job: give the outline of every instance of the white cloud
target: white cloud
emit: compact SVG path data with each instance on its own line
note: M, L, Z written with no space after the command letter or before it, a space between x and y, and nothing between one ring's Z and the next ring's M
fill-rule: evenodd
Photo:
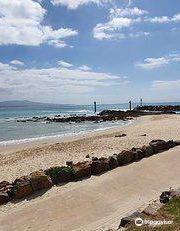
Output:
M73 65L69 63L62 60L57 62L59 63L58 64L61 66L66 68L73 67Z
M131 16L129 17L141 16L149 13L148 12L148 11L143 10L136 7L132 8L111 8L110 11L110 17L118 17Z
M66 37L75 36L79 33L75 30L67 28L61 28L54 31L51 26L46 26L42 24L45 16L46 12L39 3L32 0L0 0L0 45L7 45L11 44L33 46L37 46L43 43L46 43L50 45L61 48L67 46L64 40Z
M111 0L51 0L51 3L54 5L60 5L65 6L69 9L74 10L83 5L91 4L95 4L99 6L101 6L106 3L113 1Z
M178 23L180 22L180 14L175 14L174 16L170 17L166 16L156 17L150 17L148 11L135 7L117 8L118 7L110 9L109 16L109 21L105 23L99 23L94 27L93 32L94 38L101 40L119 39L123 39L131 37L138 37L142 35L146 36L150 34L148 31L139 31L140 26L142 27L145 23L147 27L148 24L165 24L169 23L173 24Z
M152 84L151 88L152 90L161 91L166 91L180 89L180 80L168 80L160 81L156 80L158 81L153 81Z
M143 69L150 70L158 68L164 65L166 65L174 61L176 62L180 62L180 55L178 54L171 54L169 55L164 57L156 58L146 58L143 63L136 62L135 65L135 67L138 67Z
M18 65L23 66L24 64L25 63L18 60L13 60L9 63L13 65Z
M49 99L55 102L59 102L59 99L64 99L63 103L67 103L66 97L71 97L71 104L74 99L75 95L79 96L79 99L82 99L82 95L94 92L100 93L102 88L108 88L111 92L112 88L113 90L117 87L118 89L128 83L128 80L122 77L104 73L101 72L85 71L79 69L73 68L70 69L62 67L63 68L58 67L44 68L38 69L34 68L28 69L16 69L8 64L0 63L0 72L1 76L0 81L0 99L22 99L22 95L26 92L26 98L32 100L49 101Z
M83 66L79 67L80 70L85 71L91 71L92 70L89 66L85 65L81 65Z

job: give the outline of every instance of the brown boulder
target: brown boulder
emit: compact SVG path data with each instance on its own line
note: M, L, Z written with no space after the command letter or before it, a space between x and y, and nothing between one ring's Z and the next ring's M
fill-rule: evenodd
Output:
M127 164L128 164L134 161L134 157L135 157L133 152L131 151L124 151L126 150L123 151L117 155L118 163L119 161L119 166L121 166Z
M36 171L38 172L34 172L30 174L30 180L33 190L36 191L38 190L51 188L53 185L53 184L50 177L46 175L45 174L43 171Z
M85 162L78 162L77 164L73 164L71 167L73 172L74 178L77 179L83 178L91 176L92 171L91 170L92 162L88 161L83 161Z
M134 161L140 160L140 159L144 158L144 151L142 149L138 148L136 148L138 149L134 148L130 151L132 151L134 155Z
M97 160L93 160L92 163L92 175L96 175L109 170L110 169L109 162L108 158L105 158L103 157Z
M32 194L33 194L33 190L30 182L30 178L29 176L25 176L20 178L19 178L14 181L13 186L14 186L13 189L13 197L17 199L20 199Z
M142 149L144 153L144 157L148 157L153 155L154 154L154 150L152 146L148 145L149 146L143 146Z
M9 193L4 192L0 192L0 205L7 203L8 203L11 199L8 194Z
M46 175L49 175L53 183L56 184L67 182L71 181L72 179L72 171L71 167L67 166L69 167L63 167L55 166L57 167L53 167L49 169L45 170Z
M148 144L152 147L153 147L155 153L159 153L157 152L168 149L167 146L166 141L162 140L153 140Z
M112 155L114 156L111 156L108 158L110 169L113 169L118 167L119 165L118 158L117 160L117 155Z
M177 141L173 141L174 146L179 146L180 144L180 140L175 140Z

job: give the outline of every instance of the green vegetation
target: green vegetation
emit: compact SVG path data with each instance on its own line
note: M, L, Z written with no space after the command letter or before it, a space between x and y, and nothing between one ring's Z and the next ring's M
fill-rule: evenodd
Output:
M163 225L161 226L159 225L155 227L144 225L140 227L138 227L134 224L130 225L127 230L128 231L180 231L180 198L176 197L178 198L174 198L167 203L160 209L159 210L156 216L143 216L142 219L158 221L160 220L162 221L164 220L169 221L173 221L173 224L167 225Z
M53 183L56 183L56 180L57 176L64 173L64 174L66 173L71 175L72 173L72 169L70 167L66 167L62 166L63 167L56 166L58 167L54 167L48 170L47 175L48 175L50 176Z

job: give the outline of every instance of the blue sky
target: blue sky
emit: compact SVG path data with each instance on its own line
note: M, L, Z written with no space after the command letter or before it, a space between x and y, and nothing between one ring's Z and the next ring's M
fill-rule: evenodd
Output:
M101 103L121 103L130 100L137 101L142 97L146 101L180 101L180 28L180 0L174 0L134 0L130 1L125 0L34 0L0 0L0 101L7 100L29 100L42 102L88 104L95 100Z

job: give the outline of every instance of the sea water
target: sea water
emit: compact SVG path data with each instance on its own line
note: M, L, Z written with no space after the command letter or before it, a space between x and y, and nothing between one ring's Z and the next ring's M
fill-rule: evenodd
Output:
M31 122L33 121L25 122L17 122L17 120L31 118L35 116L52 116L59 115L63 116L82 115L94 115L94 110L93 105L56 105L58 106L34 107L24 107L26 108L18 107L6 107L0 108L0 145L6 145L22 143L50 138L55 138L75 135L78 134L83 134L88 132L102 130L124 125L128 123L127 121L121 121L111 122L111 121L99 123L90 122L72 123L46 123L41 121L39 122ZM101 111L106 109L125 110L127 107L127 105L119 105L99 105L97 108L97 113Z
M39 122L17 122L18 119L24 119L31 118L35 116L52 116L59 115L63 116L78 115L94 115L94 109L93 105L58 105L54 106L28 107L6 107L0 108L0 146L5 145L24 143L39 140L50 138L55 138L75 135L78 134L83 134L94 131L103 130L125 125L130 122L121 120L119 121L110 121L99 123L92 122L70 123L46 123L41 121ZM127 110L129 104L109 104L105 105L97 105L97 113L103 110L109 109L110 110ZM165 104L170 104L169 102Z

